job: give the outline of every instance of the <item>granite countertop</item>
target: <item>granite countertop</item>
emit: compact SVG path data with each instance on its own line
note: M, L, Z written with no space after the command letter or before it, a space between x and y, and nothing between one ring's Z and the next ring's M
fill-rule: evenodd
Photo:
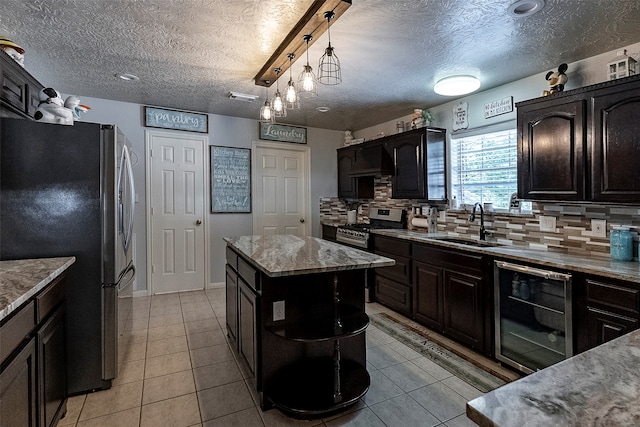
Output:
M70 266L75 262L75 257L62 257L58 258L49 258L16 260L0 261L0 321L6 317L22 304L27 301L66 270Z
M638 426L640 418L640 329L584 352L486 394L467 403L467 416L482 427L497 426L505 427L540 426Z
M300 237L292 235L280 235L264 236L255 235L251 236L229 237L223 238L228 244L253 261L256 266L264 273L271 277L275 277L346 270L363 269L390 266L396 264L393 259L360 250L314 237Z
M628 262L611 260L607 258L593 258L524 248L510 245L488 246L474 246L438 240L443 237L454 237L443 234L428 234L424 232L411 231L407 230L377 229L371 233L418 242L427 243L441 246L460 249L473 252L482 253L506 260L534 263L543 266L553 268L598 275L605 277L640 283L640 263L632 261ZM470 237L460 236L470 239Z

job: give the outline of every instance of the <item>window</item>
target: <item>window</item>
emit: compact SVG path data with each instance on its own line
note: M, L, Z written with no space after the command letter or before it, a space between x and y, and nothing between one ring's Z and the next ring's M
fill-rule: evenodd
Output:
M451 141L451 162L452 196L456 196L459 205L492 202L495 209L509 209L511 194L517 191L517 132L514 128L502 131L457 138L453 137Z

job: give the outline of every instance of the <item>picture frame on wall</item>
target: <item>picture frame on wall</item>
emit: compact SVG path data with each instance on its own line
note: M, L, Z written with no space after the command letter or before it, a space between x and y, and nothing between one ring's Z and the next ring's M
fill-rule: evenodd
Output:
M201 133L209 133L208 122L208 115L204 113L199 113L156 107L144 106L144 123L145 127L150 127L154 128L178 130Z
M211 213L251 213L251 150L247 148L242 148L222 146L210 146L210 183Z

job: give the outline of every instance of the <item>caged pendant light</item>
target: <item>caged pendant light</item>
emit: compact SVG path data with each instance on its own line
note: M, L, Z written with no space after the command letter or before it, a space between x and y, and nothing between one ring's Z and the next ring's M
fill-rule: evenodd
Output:
M285 94L286 108L290 110L295 109L300 109L299 99L296 88L294 82L292 78L291 69L292 61L295 57L295 53L288 53L287 56L289 59L289 65L290 77Z
M270 103L268 96L268 85L271 83L268 81L264 81L267 85L266 89L266 93L267 93L264 105L260 108L260 122L265 123L275 123L275 116Z
M287 112L285 103L280 93L279 88L278 78L282 68L275 68L274 71L276 74L276 92L274 96L273 100L271 104L274 116L277 117L287 117Z
M317 87L317 80L311 66L309 65L308 54L309 41L313 40L311 34L307 34L303 36L303 38L307 45L306 50L307 62L304 68L299 77L298 82L299 90L298 95L306 98L318 96Z
M336 85L342 82L340 61L334 52L334 48L331 46L330 33L330 21L336 14L332 11L328 11L323 14L327 22L327 32L329 41L328 46L325 50L325 54L320 59L318 69L319 71L318 82L325 85Z

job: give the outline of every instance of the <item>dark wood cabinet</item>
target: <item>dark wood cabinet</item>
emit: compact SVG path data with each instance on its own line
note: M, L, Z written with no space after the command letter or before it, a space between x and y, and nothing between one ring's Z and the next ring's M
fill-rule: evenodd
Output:
M640 183L633 172L640 168L640 158L637 154L640 150L640 75L603 83L518 103L518 193L521 198L532 200L558 200L627 203L636 203L640 201Z
M239 278L238 283L238 351L244 358L252 374L255 376L256 366L257 335L256 328L257 296L242 278Z
M446 201L447 197L446 186L446 130L437 128L421 128L388 137L384 143L386 148L392 155L395 167L392 184L392 199L422 199L439 202Z
M350 199L372 199L374 196L374 183L373 176L366 176L354 177L351 173L355 167L357 156L357 145L343 148L337 150L338 184L338 197Z
M391 308L408 317L412 317L413 297L411 272L412 274L411 247L410 242L378 235L373 236L374 241L373 246L376 254L394 259L397 263L393 266L376 269L375 273L374 288L374 296L375 300Z
M238 282L237 273L228 263L226 266L226 285L225 289L226 297L225 305L226 315L225 313L227 334L231 345L237 349L238 341L237 342L238 324Z
M592 276L583 276L579 275L576 279L580 285L577 289L576 296L578 317L576 323L577 334L576 345L578 352L585 351L639 328L640 324L640 284Z
M0 51L0 75L2 86L2 90L0 93L0 116L7 117L33 117L38 106L39 102L39 92L43 87L37 80L3 51Z
M491 260L481 254L429 245L413 244L413 285L414 319L477 350L490 354L492 350L491 303Z
M322 238L329 241L334 242L336 242L337 227L332 225L322 224Z
M592 117L593 135L592 186L592 200L599 202L640 202L640 181L638 174L640 167L640 81L633 84L625 84L596 92L592 97L593 113Z
M555 105L543 107L523 107L518 109L519 159L518 167L519 197L525 199L564 200L585 200L585 177L584 158L586 151L585 101L579 100L570 102L561 102L556 101Z
M64 292L64 276L60 276L3 320L0 326L0 334L2 341L0 348L0 411L2 415L2 425L51 427L56 425L66 412L67 390L65 315Z

